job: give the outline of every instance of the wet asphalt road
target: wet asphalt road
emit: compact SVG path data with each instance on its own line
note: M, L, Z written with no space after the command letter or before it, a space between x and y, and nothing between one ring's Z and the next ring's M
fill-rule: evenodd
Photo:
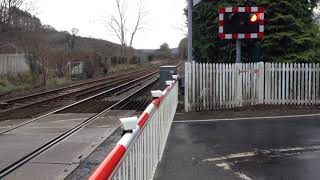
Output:
M200 122L177 122L173 123L171 131L162 160L155 175L155 180L185 180L189 179L204 180L226 180L241 179L248 180L252 179L263 180L315 180L320 179L320 116L312 117L287 118L275 119L259 119L232 121Z

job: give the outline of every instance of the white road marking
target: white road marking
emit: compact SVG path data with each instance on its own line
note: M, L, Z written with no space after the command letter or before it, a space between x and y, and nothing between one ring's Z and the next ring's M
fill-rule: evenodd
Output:
M239 172L235 172L236 176L237 174L241 179L246 180L253 180L251 178L244 174Z
M247 152L243 153L231 154L229 155L217 158L211 158L203 160L204 161L208 161L210 162L219 161L233 159L239 158L250 157L255 156L256 154L256 152Z
M216 164L217 167L220 167L227 171L231 171L232 170L229 164L227 163L219 163L221 164ZM239 172L234 172L234 174L238 176L240 179L247 180L252 180L252 179L243 173Z
M232 118L220 119L216 119L198 120L182 120L180 121L178 120L172 122L176 123L189 123L206 122L210 122L225 121L229 121L246 120L264 119L276 119L293 118L310 117L320 116L320 114L310 114L306 115L297 115L283 116L279 116L261 117L257 117L239 118Z
M282 155L287 155L287 156L299 154L302 152L291 152L294 151L303 151L308 150L312 151L316 150L320 150L320 145L315 145L317 146L301 147L293 147L277 149L261 150L249 152L238 153L236 154L232 154L216 158L212 158L204 159L203 161L211 162L227 160L233 159L242 158L252 157L256 155L260 152L267 154L272 152L285 153ZM277 157L278 155L274 156Z
M210 162L216 162L216 161L220 162L215 165L218 167L220 167L227 171L232 171L231 165L233 165L233 163L229 162L222 162L221 161L240 158L245 158L252 157L261 153L266 154L274 152L282 153L284 153L280 155L278 154L269 156L271 157L290 156L299 154L302 152L291 152L294 151L313 150L320 150L320 145L315 145L317 146L301 147L293 147L277 149L261 150L250 152L246 152L234 154L227 155L222 157L215 158L211 158L203 160L203 161ZM251 178L242 172L234 171L236 172L233 172L235 175L244 180L252 180ZM237 162L239 161L234 161Z
M216 166L224 168L224 170L231 170L230 165L227 163L219 163L221 164L216 164Z

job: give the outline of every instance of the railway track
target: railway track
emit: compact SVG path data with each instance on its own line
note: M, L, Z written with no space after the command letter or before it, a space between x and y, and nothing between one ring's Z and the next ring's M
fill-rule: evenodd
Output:
M44 144L34 150L18 160L5 167L0 170L0 179L4 178L7 175L37 156L62 141L74 134L98 118L107 113L111 110L115 108L123 107L129 99L133 98L140 93L141 94L146 89L158 81L159 77L154 75L154 73L150 73L144 76L143 76L122 84L118 86L105 91L90 97L75 103L59 109L51 112L40 117L24 123L10 129L6 131L1 133L0 135L17 129L33 122L38 121L53 114L62 113L69 110L73 108L77 108L90 101L104 98L106 95L114 93L120 89L139 86L138 88L121 98L121 100L115 102L107 107L105 107L94 115L88 118L79 124L75 126L60 134L56 137Z
M33 116L47 111L53 109L58 108L67 104L70 104L78 100L84 99L98 93L103 91L117 86L123 83L144 75L150 73L156 74L158 72L155 68L152 68L141 71L138 71L124 74L117 76L113 76L92 81L81 83L74 85L49 91L33 94L21 97L15 98L0 102L1 106L0 115L0 120L12 119L23 118L28 118Z
M81 93L76 93L76 96L82 97L84 98L73 103L52 111L43 115L20 124L1 132L0 135L10 134L20 128L27 127L33 123L40 123L42 120L45 121L52 115L75 113L84 113L89 112L95 114L90 117L85 119L61 133L61 132L53 138L45 142L31 150L27 150L27 154L15 158L18 158L9 162L13 162L0 169L0 179L3 178L36 157L45 152L59 143L65 140L81 130L96 120L104 116L112 110L134 110L143 110L149 103L152 100L150 95L146 95L146 90L151 90L157 83L159 79L158 71L150 71L145 74L143 73L133 77L129 80L124 78L122 83L116 84L112 87L106 88L99 87L100 90L95 92L92 89L88 91L81 91ZM110 99L114 99L105 104L106 99ZM181 67L181 63L177 65ZM89 95L91 97L84 97Z

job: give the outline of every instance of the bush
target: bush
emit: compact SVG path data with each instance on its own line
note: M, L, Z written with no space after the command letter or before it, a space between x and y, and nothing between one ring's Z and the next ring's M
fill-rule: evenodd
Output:
M11 91L22 89L30 89L30 88L38 86L39 84L35 82L32 76L28 73L24 73L22 74L15 74L17 75L9 74L0 76L0 92L2 93L6 92Z
M87 78L93 78L95 73L95 68L92 62L88 61L85 66L85 67L84 71Z
M115 65L110 67L109 70L109 72L110 74L118 72L123 72L131 70L137 70L146 66L142 64L118 64L120 65Z

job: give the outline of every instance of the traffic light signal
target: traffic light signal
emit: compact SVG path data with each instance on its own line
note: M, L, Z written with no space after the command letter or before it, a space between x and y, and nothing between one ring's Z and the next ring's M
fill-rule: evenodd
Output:
M256 7L234 7L232 8L220 8L219 17L219 35L221 39L242 39L259 38L263 38L264 28L264 9Z
M253 23L257 23L258 19L259 21L258 14L254 13L255 14L250 14L250 22Z
M226 13L224 14L225 18L224 23L224 33L228 34L243 33L255 33L259 32L259 25L258 20L259 22L258 15L255 13L249 13L243 12L245 13Z

